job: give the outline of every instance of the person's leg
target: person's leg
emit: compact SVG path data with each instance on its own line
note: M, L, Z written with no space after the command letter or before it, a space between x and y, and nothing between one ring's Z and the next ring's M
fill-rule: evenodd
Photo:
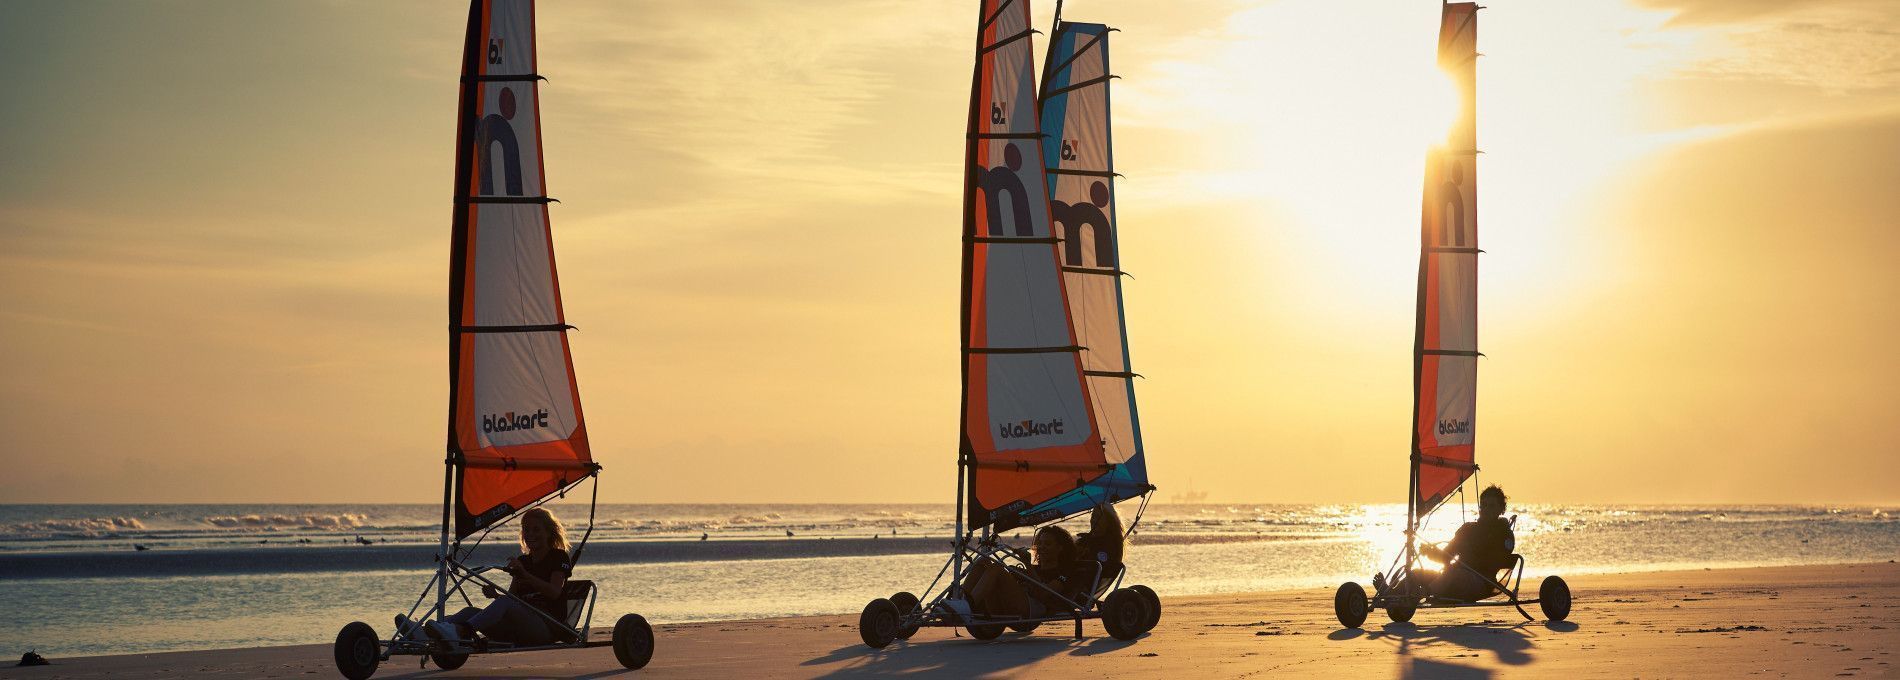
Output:
M530 606L517 601L510 600L510 605L504 611L501 619L496 624L492 633L487 629L482 630L493 638L506 640L525 646L549 644L554 641L554 636L542 614Z
M483 610L473 607L465 607L454 614L443 617L440 620L445 622L457 624L467 624L470 619L478 614Z
M1020 576L1006 569L999 568L992 571L984 583L983 598L987 614L994 616L1022 616L1028 611L1030 599Z
M529 605L511 598L500 598L467 620L467 625L494 640L510 642L521 645L533 645L548 644L554 640L553 633L544 617Z
M1474 601L1488 597L1495 589L1485 578L1462 566L1454 566L1446 570L1445 574L1434 583L1432 591L1437 596L1466 601Z

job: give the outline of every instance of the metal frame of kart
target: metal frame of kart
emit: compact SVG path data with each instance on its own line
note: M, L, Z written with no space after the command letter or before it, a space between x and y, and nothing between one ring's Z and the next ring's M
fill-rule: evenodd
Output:
M1383 609L1395 604L1410 603L1412 609L1500 606L1512 606L1527 620L1534 620L1521 605L1541 603L1541 598L1521 599L1518 595L1526 561L1521 555L1512 553L1513 562L1505 579L1485 574L1460 560L1447 565L1446 570L1457 568L1482 580L1493 589L1492 593L1476 600L1465 600L1429 594L1415 595L1392 592L1382 595L1373 595L1368 598L1368 607ZM1409 562L1397 565L1387 574L1387 583L1398 583L1397 577L1417 565L1417 554L1413 553ZM1507 596L1502 600L1492 600L1500 595ZM1407 580L1406 589L1415 587ZM1510 586L1504 585L1508 579Z
M538 645L524 645L488 639L439 641L419 636L420 621L447 617L451 591L468 606L476 606L463 587L473 582L495 589L503 597L525 604L529 603L483 575L502 568L489 565L471 567L463 562L493 531L514 521L527 512L557 498L561 498L584 481L593 480L587 527L574 549L570 564L577 565L593 530L597 498L599 465L594 465L582 478L484 528L470 545L463 547L464 539L451 539L447 514L452 502L451 489L445 489L445 521L437 570L405 616L415 623L407 637L400 630L381 642L380 661L387 661L394 656L468 655L610 646L611 640L588 640L598 587L589 580L578 628L555 618L538 607L527 607L553 627L561 641ZM429 602L431 589L435 591L436 599L425 610L424 603ZM564 592L563 603L574 600Z
M1103 595L1119 589L1129 570L1124 562L1113 580L1105 588L1101 572L1106 565L1093 559L1095 574L1081 601L1066 596L1029 575L1026 569L1027 565L1018 551L998 544L1000 535L986 527L980 539L972 533L960 533L954 551L911 611L899 611L898 627L901 632L928 627L968 628L983 626L1007 627L1017 625L1073 621L1075 638L1083 638L1082 625L1083 620L1104 618L1101 607L1105 600ZM996 617L971 615L967 618L942 603L950 598L963 599L962 577L967 570L962 563L974 564L980 560L997 564L1027 583L1071 606L1067 611L1054 611L1039 617ZM1153 492L1152 488L1140 495L1141 501L1133 519L1123 533L1124 537L1134 534ZM1091 511L1087 510L1041 524L1047 526L1079 517ZM942 583L946 573L952 577L948 584ZM1147 617L1153 620L1155 612L1148 612ZM1012 558L1022 566L1009 564ZM909 637L908 633L899 635L900 639Z

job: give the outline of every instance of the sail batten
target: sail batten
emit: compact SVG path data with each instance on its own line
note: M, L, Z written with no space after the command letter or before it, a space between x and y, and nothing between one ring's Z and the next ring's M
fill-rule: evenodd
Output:
M1422 197L1421 244L1414 382L1415 386L1413 445L1415 515L1422 516L1438 506L1478 468L1475 459L1475 418L1477 358L1477 292L1478 258L1475 97L1476 3L1450 3L1442 9L1438 57L1439 66L1457 83L1461 112L1445 140L1428 153Z
M458 108L457 156L451 245L449 453L457 472L454 485L455 533L458 539L488 527L594 472L573 369L556 270L543 167L533 0L475 0L471 6Z

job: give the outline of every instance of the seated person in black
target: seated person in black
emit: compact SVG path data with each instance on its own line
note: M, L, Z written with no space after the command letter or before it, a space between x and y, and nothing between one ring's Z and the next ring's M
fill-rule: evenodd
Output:
M525 554L510 559L506 570L512 577L508 592L516 597L505 597L491 586L483 586L484 594L496 599L484 608L469 607L421 628L424 633L437 640L472 639L476 630L490 639L528 646L548 644L568 636L534 610L547 614L560 622L566 619L566 606L562 593L572 568L563 526L547 509L535 508L521 515L521 544ZM397 622L399 631L409 627L400 615Z
M1119 516L1111 504L1105 503L1094 508L1090 517L1090 530L1077 537L1078 561L1074 575L1074 591L1070 594L1078 599L1090 594L1081 592L1091 587L1092 581L1098 577L1096 565L1100 565L1099 579L1105 582L1112 581L1120 572L1125 546L1125 536Z
M1412 577L1420 585L1429 587L1431 595L1467 601L1482 599L1496 593L1496 587L1486 579L1494 579L1500 571L1513 566L1514 534L1510 522L1501 517L1505 511L1507 498L1499 487L1492 485L1482 491L1479 498L1480 519L1461 525L1451 541L1443 547L1427 545L1421 547L1422 554L1447 565L1443 573L1419 570L1412 572ZM1471 569L1455 567L1454 561Z

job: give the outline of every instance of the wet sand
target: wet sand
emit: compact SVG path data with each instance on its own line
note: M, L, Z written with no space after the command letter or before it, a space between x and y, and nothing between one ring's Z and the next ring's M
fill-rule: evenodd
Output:
M655 658L644 671L624 671L607 648L474 657L458 672L419 669L415 657L393 659L378 671L376 678L606 678L1014 677L1030 676L1145 678L1338 677L1386 678L1597 677L1615 678L1900 677L1900 564L1875 564L1757 568L1566 576L1577 599L1569 622L1524 621L1510 607L1420 611L1411 623L1395 624L1376 611L1362 629L1341 629L1331 614L1331 589L1172 598L1163 592L1164 615L1154 632L1126 642L1108 638L1097 621L1084 623L1084 639L1072 639L1073 625L1049 625L1029 635L1010 633L989 643L953 636L948 629L923 629L910 642L872 651L858 640L855 615L658 626ZM328 644L302 646L58 659L45 668L0 668L0 678L336 678Z

